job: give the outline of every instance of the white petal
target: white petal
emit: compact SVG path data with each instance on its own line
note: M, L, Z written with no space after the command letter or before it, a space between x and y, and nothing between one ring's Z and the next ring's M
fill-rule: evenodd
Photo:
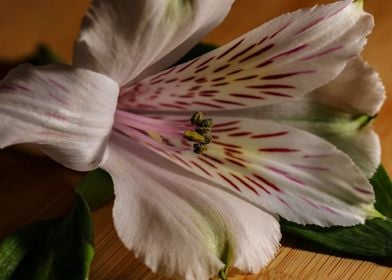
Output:
M357 58L349 62L346 68L336 79L325 86L312 92L300 99L295 101L231 112L224 112L223 115L236 116L242 116L265 120L266 119L272 120L299 128L315 134L328 140L350 156L369 179L381 163L381 150L379 138L374 132L369 118L365 114L372 116L378 113L385 99L385 90L379 75L368 64Z
M136 78L141 72L146 71L145 73L157 72L173 64L204 36L221 21L228 12L234 0L201 0L195 1L179 0L94 0L88 13L83 22L80 36L75 46L74 55L74 64L106 75L117 81L121 85L128 83Z
M298 11L280 16L224 46L187 63L175 67L122 89L120 103L121 108L160 110L195 110L208 111L245 108L290 101L318 88L335 78L343 69L349 59L359 54L373 26L373 17L364 12L358 3L349 0Z
M86 70L63 65L53 65L42 67L35 67L26 64L18 67L10 72L6 78L0 82L0 148L19 143L34 143L39 144L42 150L55 160L70 168L82 171L94 169L101 163L104 155L107 139L112 127L119 89L117 84L112 80L102 75Z
M110 155L103 167L113 176L116 198L113 212L115 225L119 235L124 244L146 263L154 271L158 271L170 277L189 280L209 279L227 264L233 264L246 272L256 272L270 261L277 250L280 237L279 224L275 218L246 202L217 188L191 173L179 168L174 164L146 149L134 144L124 137L114 133L110 145Z
M347 113L356 114L366 114L370 116L374 116L378 113L386 98L385 88L379 75L370 65L358 58L355 58L349 62L343 72L336 79L312 93L308 98L313 98L318 102Z
M193 153L191 144L180 138L161 139L163 143L168 143L172 146L178 147L178 151L151 148L181 166L217 183L233 193L256 204L260 207L294 222L316 224L324 226L339 225L351 225L364 222L374 202L374 196L373 189L369 182L349 157L326 141L316 136L294 128L268 121L240 118L214 117L214 126L212 130L212 141L208 146L208 150L200 155ZM189 122L182 118L176 121Z

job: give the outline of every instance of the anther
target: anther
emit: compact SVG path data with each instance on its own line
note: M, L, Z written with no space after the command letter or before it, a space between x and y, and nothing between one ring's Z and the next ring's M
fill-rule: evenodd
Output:
M201 112L195 112L191 118L191 122L194 126L195 125L199 126L199 124L204 118L204 114Z
M197 144L199 143L193 145L193 149L194 147L193 152L197 154L201 154L206 151L207 151L207 146L203 144Z
M211 119L204 119L200 121L198 125L200 127L204 127L211 128L213 125L213 120Z
M197 142L193 146L193 153L200 154L207 151L207 145L213 140L210 134L212 129L213 123L213 119L205 119L203 112L197 112L192 115L190 122L196 127L194 131L192 130L188 130L183 133L184 138L190 141Z
M211 128L209 127L198 127L196 128L196 132L197 132L202 135L209 134L211 132Z
M185 139L199 143L205 143L206 140L204 136L200 134L195 131L188 130L184 132L183 135Z

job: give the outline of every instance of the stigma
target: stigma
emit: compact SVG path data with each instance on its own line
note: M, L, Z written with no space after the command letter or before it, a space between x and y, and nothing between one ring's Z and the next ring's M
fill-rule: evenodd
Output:
M192 115L191 120L191 124L195 126L195 130L187 130L183 133L183 137L189 141L194 142L193 147L193 152L197 154L201 154L207 150L207 146L211 141L212 137L211 136L211 132L213 124L212 119L205 118L203 112L197 112Z

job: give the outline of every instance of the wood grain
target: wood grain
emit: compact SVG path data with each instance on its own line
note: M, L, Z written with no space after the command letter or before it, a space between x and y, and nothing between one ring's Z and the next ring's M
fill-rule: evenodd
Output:
M68 210L72 202L72 188L80 178L82 174L65 169L28 147L7 148L0 152L0 175L2 179L0 186L0 237L4 237L17 227L28 222L62 215ZM38 42L48 43L53 50L69 62L71 58L73 41L77 35L81 18L88 6L89 0L0 0L0 59L16 59L31 52ZM306 242L290 236L284 236L282 247L274 261L258 275L241 275L236 271L231 272L231 279L297 279L301 280L322 279L343 280L347 279L380 280L392 279L392 269L389 263L377 264L372 262L334 256L329 253L317 253ZM151 273L146 267L133 257L132 253L126 250L118 239L113 227L111 215L111 203L92 214L96 231L96 256L93 263L90 280L119 280L164 279ZM245 0L237 0L231 13L222 25L208 36L205 40L213 43L222 44L274 17L284 12L326 1L304 0L300 1L284 0L275 1ZM387 90L392 89L392 36L390 36L392 28L392 0L367 1L366 9L375 15L377 24L364 53L364 57L379 71L384 80ZM392 135L391 131L392 109L392 102L388 99L376 123L376 128L382 140L383 150L383 161L388 171L392 174Z

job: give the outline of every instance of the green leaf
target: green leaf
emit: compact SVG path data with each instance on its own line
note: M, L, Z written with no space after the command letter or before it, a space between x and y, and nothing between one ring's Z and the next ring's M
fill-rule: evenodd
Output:
M49 221L33 224L20 228L16 232L0 243L0 280L66 280L70 279L75 280L82 280L87 279L90 265L94 254L93 243L93 228L89 209L86 203L81 196L77 194L74 208L68 216L63 219Z
M302 226L282 219L281 224L282 230L308 240L321 247L341 253L364 258L392 258L392 184L390 179L381 165L378 170L371 180L370 180L374 188L376 196L376 201L375 208L387 218L383 219L378 218L366 221L365 225L359 225L351 227L337 227L325 228L317 226Z
M110 175L102 169L97 169L87 174L77 186L76 190L85 200L89 206L92 211L100 207L112 199L113 199L114 195L113 182Z
M0 80L5 77L10 70L23 63L30 63L37 66L46 65L52 63L60 63L61 59L54 54L47 46L43 45L38 45L36 49L32 55L27 56L15 61L0 61Z
M37 66L41 66L53 63L61 63L62 61L59 57L52 52L49 47L43 44L39 44L41 45L38 45L34 53L30 56L25 57L21 62L25 62L30 63Z
M199 43L194 47L183 57L174 65L176 65L189 61L198 57L217 48L215 45L206 43Z

